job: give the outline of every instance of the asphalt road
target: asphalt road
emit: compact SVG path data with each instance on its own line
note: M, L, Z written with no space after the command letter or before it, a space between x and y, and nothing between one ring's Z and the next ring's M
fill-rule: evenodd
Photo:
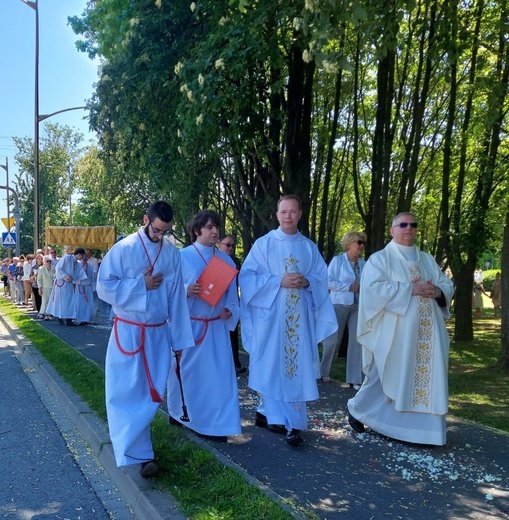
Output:
M243 434L230 438L227 444L210 443L213 449L278 495L290 501L304 512L312 512L319 518L330 519L348 518L352 520L377 519L492 519L509 518L509 435L468 422L448 418L447 446L443 447L422 447L390 440L372 432L357 434L348 426L345 412L346 401L355 392L343 383L320 384L321 399L309 406L309 429L305 434L305 442L297 449L287 445L283 437L253 426L258 397L247 387L247 376L240 376L239 383ZM84 327L67 327L52 321L41 324L103 367L110 328L107 309L103 308L97 315L97 323Z

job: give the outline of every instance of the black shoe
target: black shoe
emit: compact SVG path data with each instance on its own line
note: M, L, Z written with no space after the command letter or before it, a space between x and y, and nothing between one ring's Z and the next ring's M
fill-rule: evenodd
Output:
M71 320L73 319L66 319L66 325L69 326L75 326L75 323Z
M182 426L182 424L177 420L170 415L169 418L169 424L175 426Z
M142 463L140 471L140 475L145 478L148 478L156 476L158 472L158 468L154 461L155 460L151 460L146 462Z
M292 429L291 431L287 433L286 440L287 443L292 446L297 446L304 442L304 439L298 429Z
M365 428L364 424L359 421L351 415L348 409L347 408L348 421L353 430L357 432L358 433L363 433L365 432Z
M258 412L256 412L255 422L255 426L265 428L274 433L282 434L286 434L287 432L286 428L282 425L272 424L268 424L266 416Z

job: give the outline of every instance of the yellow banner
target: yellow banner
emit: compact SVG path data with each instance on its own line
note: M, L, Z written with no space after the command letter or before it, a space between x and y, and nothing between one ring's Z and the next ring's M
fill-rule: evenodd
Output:
M7 230L10 230L14 225L16 220L15 217L12 217L8 218L3 218L1 219Z
M47 245L69 245L73 247L81 247L86 248L108 250L116 241L116 235L115 228L111 226L69 227L70 226L46 226L45 240Z

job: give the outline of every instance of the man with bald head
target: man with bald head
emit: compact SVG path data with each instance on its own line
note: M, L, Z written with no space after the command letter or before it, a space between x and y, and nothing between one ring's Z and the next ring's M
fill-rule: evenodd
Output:
M388 437L418 444L444 445L446 441L446 416L448 405L448 364L449 340L444 319L449 317L449 306L453 293L453 284L441 270L432 256L419 250L415 244L418 223L413 213L405 212L394 217L390 230L392 241L382 250L370 256L363 271L360 291L357 339L363 348L363 370L367 377L357 395L348 401L349 423L360 434L367 426Z

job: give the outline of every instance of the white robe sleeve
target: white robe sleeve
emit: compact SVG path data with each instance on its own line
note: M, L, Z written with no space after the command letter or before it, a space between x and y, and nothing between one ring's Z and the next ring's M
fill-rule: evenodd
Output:
M129 312L145 312L147 309L147 291L143 273L141 272L134 277L128 276L126 266L123 265L123 259L119 248L123 245L120 243L114 246L103 259L99 273L96 290L99 298L115 307L119 307Z

